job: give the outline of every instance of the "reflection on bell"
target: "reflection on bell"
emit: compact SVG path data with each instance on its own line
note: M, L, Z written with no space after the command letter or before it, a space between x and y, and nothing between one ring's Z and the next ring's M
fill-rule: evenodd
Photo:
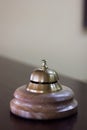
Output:
M77 112L77 108L78 104L76 100L74 99L74 95L73 91L69 88L59 83L59 79L58 74L54 71L48 68L48 67L45 60L43 60L42 65L40 68L36 69L31 73L30 77L30 81L28 85L24 85L16 89L14 93L14 98L11 100L10 105L10 109L12 113L16 115L24 118L35 119L51 119L62 118L73 115L74 114Z
M59 84L58 79L59 79L57 73L56 72L49 69L48 68L46 64L46 62L47 61L43 60L42 67L37 69L33 71L30 77L30 82L27 88L27 92L28 91L36 93L45 93L58 91L62 89L61 85Z

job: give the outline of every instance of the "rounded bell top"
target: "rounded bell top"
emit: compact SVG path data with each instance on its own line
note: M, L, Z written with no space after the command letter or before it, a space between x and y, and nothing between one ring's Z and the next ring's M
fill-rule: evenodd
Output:
M47 63L46 65L46 60L42 60L42 63L41 68L35 69L31 74L30 78L30 82L28 86L27 87L27 91L33 92L36 93L40 93L53 92L61 90L61 86L58 81L59 80L58 75L56 72L48 68Z
M53 83L57 82L58 78L58 74L54 71L50 69L48 69L47 65L45 60L44 59L41 67L42 68L35 69L32 73L30 77L30 81L36 82L39 83Z

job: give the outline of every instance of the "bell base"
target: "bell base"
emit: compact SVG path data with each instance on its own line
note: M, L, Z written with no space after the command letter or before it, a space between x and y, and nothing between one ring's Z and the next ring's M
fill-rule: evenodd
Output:
M77 109L78 105L77 101L74 99L74 95L73 91L69 88L65 86L62 86L62 90L59 91L54 93L38 94L33 93L26 91L26 89L27 85L23 85L25 86L22 86L17 89L16 90L14 94L14 98L10 101L10 109L12 113L23 118L32 119L38 119L42 120L49 119L58 119L67 117L72 115L76 113L77 113Z

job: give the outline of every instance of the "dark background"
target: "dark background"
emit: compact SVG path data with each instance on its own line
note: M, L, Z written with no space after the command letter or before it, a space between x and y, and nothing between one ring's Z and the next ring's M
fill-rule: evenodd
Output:
M83 14L84 18L83 24L85 28L86 27L87 29L87 0L84 0L84 16Z

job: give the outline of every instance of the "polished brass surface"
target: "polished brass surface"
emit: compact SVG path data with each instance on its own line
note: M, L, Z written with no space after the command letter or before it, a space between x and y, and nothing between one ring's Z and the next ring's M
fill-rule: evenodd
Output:
M43 61L41 67L42 68L35 69L32 73L30 77L30 81L38 82L42 83L46 82L47 83L52 83L57 82L58 78L58 74L54 71L50 69L48 69L47 65L45 60L41 60Z
M41 67L42 68L35 69L31 74L30 78L30 82L26 89L28 91L36 93L41 93L54 92L58 91L62 89L61 84L60 86L58 79L59 81L58 74L56 72L48 68L47 63L46 65L46 60L41 60L43 61Z
M46 69L45 71L39 68L38 70L34 70L31 75L30 77L30 81L42 83L47 82L48 83L52 83L57 82L58 78L58 77L57 73L49 69Z
M51 84L38 84L30 82L27 88L27 92L28 91L36 93L41 93L54 92L61 90L61 85L57 83Z

